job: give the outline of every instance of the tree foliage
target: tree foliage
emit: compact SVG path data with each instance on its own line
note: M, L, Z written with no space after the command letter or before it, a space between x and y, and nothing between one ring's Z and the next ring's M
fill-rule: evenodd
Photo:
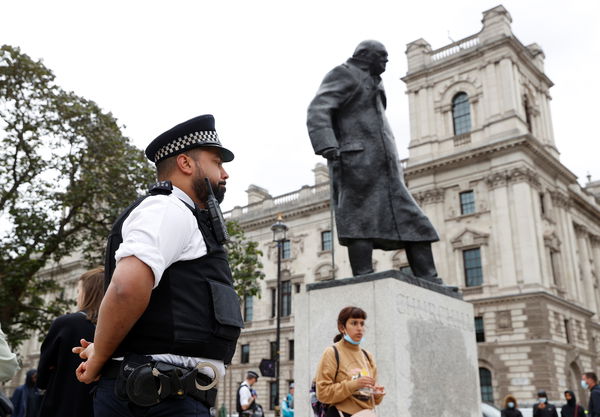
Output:
M260 296L260 280L264 279L263 266L260 260L262 253L258 248L258 243L254 241L247 239L242 229L238 223L234 221L227 221L227 229L230 236L230 240L226 245L228 252L228 256L234 280L235 289L240 297L249 296Z
M153 180L153 171L140 150L134 147L122 133L116 119L109 113L103 112L97 104L58 87L52 72L39 61L35 61L16 48L4 45L0 50L0 322L13 347L28 338L33 331L46 329L50 320L63 312L68 301L47 295L58 290L58 284L51 278L39 276L38 272L51 261L57 262L70 254L82 255L89 266L101 263L106 237L115 218Z

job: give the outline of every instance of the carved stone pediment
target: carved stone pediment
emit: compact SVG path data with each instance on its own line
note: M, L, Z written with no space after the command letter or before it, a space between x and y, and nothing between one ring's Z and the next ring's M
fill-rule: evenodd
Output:
M489 234L475 231L467 228L453 239L451 239L451 243L454 249L459 249L472 246L478 246L487 245L489 238Z

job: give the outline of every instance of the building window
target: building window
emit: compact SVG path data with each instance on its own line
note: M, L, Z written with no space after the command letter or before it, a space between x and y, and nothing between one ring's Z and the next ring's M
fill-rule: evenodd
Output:
M241 346L241 363L249 363L250 359L250 346L249 344L245 344Z
M281 253L282 259L287 259L291 258L291 241L289 240L284 240L282 246L282 251Z
M269 410L274 410L275 408L275 403L277 400L277 382L275 381L271 381L273 382L269 382Z
M568 319L565 319L564 322L564 328L566 340L566 343L569 344L571 343L570 328Z
M244 296L244 321L248 322L253 320L253 296Z
M281 313L282 317L290 316L292 311L292 285L290 280L281 283L282 296L282 300Z
M491 371L485 368L479 368L479 374L481 394L481 401L488 403L493 403L493 395L492 378Z
M277 343L276 341L272 341L271 343L270 341L270 359L274 360L275 358L276 360L277 350Z
M332 232L330 231L325 231L321 233L321 250L324 251L331 251L332 249Z
M276 317L277 305L277 290L278 289L275 288L271 289L271 316L272 318Z
M528 129L528 130L531 134L532 131L532 127L531 114L529 103L526 94L523 98L523 103L525 114L526 122Z
M485 342L485 338L484 327L483 317L479 316L480 317L475 317L474 322L475 320L475 330L476 340L478 343L481 342Z
M549 249L550 263L551 271L554 285L559 286L558 266L557 263L558 254L555 250Z
M464 134L470 132L471 128L471 124L470 107L468 95L464 92L460 92L453 98L452 103L452 108L454 131L454 135L459 135Z
M462 215L474 213L475 211L475 206L474 193L471 189L470 191L461 192L459 195L460 201L461 213Z
M294 360L294 341L295 340L291 339L289 340L288 341L288 359L290 360Z
M540 204L540 208L542 216L543 216L546 214L545 203L545 196L543 192L539 193Z
M480 248L473 249L463 250L463 257L465 277L466 287L479 286L483 284L483 279Z

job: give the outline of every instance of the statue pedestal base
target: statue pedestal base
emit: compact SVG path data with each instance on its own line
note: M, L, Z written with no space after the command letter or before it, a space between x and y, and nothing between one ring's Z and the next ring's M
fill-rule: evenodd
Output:
M321 355L337 333L336 322L339 311L345 306L354 305L367 311L367 329L362 347L373 353L378 369L378 383L386 388L386 396L376 412L383 417L481 417L477 353L472 305L462 300L460 294L438 285L422 281L394 270L350 278L320 282L308 285L305 293L294 295L295 349L294 371L295 383L295 417L312 417L308 391Z

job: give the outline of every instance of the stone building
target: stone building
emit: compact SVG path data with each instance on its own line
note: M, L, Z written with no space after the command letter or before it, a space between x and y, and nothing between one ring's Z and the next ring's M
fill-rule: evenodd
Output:
M404 78L409 100L411 133L408 159L404 162L406 184L440 233L441 241L433 245L438 271L446 283L458 286L475 310L475 325L479 350L481 392L483 400L500 405L503 397L511 392L523 406L531 404L538 389L546 389L551 401L561 402L564 389L575 389L583 403L587 397L578 383L582 371L599 371L600 331L600 293L598 289L600 269L600 182L591 182L583 189L572 172L560 162L553 132L549 103L552 81L544 74L544 55L538 44L524 46L511 31L511 16L501 5L483 13L481 32L433 51L423 38L407 44L408 72ZM314 169L314 184L280 196L271 196L268 191L252 184L248 189L248 204L226 213L227 218L239 222L249 238L259 242L265 271L261 297L246 298L241 305L246 324L226 380L222 382L218 402L234 414L236 391L247 370L257 370L261 359L273 358L275 351L277 252L270 228L280 213L289 229L282 256L281 382L280 399L294 379L294 296L304 291L307 283L352 276L345 248L337 245L329 205L329 180L326 166L319 164ZM374 251L376 272L393 268L409 271L404 251L388 252ZM273 378L262 377L256 385L259 401L268 412L276 389ZM24 349L25 356L35 363L39 344L31 341ZM69 281L75 279L82 271L74 263L63 272ZM335 317L330 327L321 331L335 335Z
M546 389L551 401L561 402L564 389L574 389L584 402L588 395L579 388L580 372L598 369L600 338L598 271L600 264L600 209L597 182L582 189L573 173L561 163L554 138L549 102L552 82L544 72L544 54L537 44L525 46L512 34L510 13L500 5L483 13L481 32L433 51L423 38L407 44L408 73L401 79L406 83L409 102L411 135L404 176L410 189L439 232L442 241L432 245L438 269L447 284L459 286L466 300L474 304L479 356L482 400L500 405L504 396L511 393L524 405L532 404L538 389ZM274 355L276 253L270 226L280 212L290 229L283 253L282 294L281 395L285 395L286 382L293 381L293 300L296 293L303 291L308 282L351 276L345 248L339 247L332 238L327 169L317 164L314 185L276 198L258 186L248 188L248 206L232 210L228 215L242 225L249 237L261 243L266 276L261 299L247 299L243 306L247 323L228 377L234 389L222 399L230 408L235 398L235 388L247 369L257 369L260 360ZM375 252L376 271L408 266L403 252ZM258 382L259 400L265 406L274 396L274 382L265 377ZM322 330L335 335L335 317L330 328Z

